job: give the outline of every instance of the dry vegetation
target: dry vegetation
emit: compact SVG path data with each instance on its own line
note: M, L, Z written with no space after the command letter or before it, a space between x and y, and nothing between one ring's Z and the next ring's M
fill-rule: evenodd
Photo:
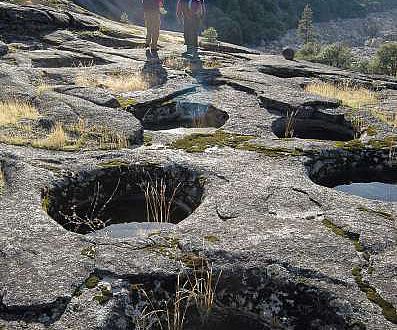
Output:
M189 61L188 61L180 56L180 55L176 53L168 56L163 59L163 65L166 67L176 70L184 71L190 68L190 66Z
M54 128L47 137L46 137L42 139L38 139L31 142L32 146L34 147L47 149L62 150L66 146L68 142L68 138L61 124L57 123Z
M176 195L181 184L176 185L176 187L168 187L164 179L157 179L153 180L151 179L146 182L141 184L141 188L145 195L146 209L147 221L149 222L170 223L173 204L174 204ZM170 197L167 193L170 189Z
M3 192L5 187L5 176L3 170L1 166L1 163L0 165L0 196Z
M36 148L40 148L52 150L57 150L72 151L84 149L118 149L127 148L129 144L127 137L123 134L112 131L110 128L98 125L87 127L83 119L73 125L63 125L60 123L56 123L51 131L46 134L38 132L34 132L31 125L25 124L15 123L11 130L5 125L0 125L3 129L8 128L5 132L0 132L0 142L3 143L17 145L28 145Z
M157 324L159 329L170 330L184 330L186 319L196 313L195 317L200 321L202 325L205 325L210 315L213 311L216 297L216 292L221 273L216 276L211 265L208 267L203 261L198 268L195 267L192 273L184 272L179 273L176 280L175 291L173 298L165 304L165 308L157 308L155 300L141 287L137 287L138 294L146 301L146 305L141 314L135 318L135 323L136 329L143 330L148 329L150 324Z
M379 101L379 97L377 93L368 89L348 84L317 83L313 83L306 86L305 91L312 94L318 95L329 98L337 99L341 101L343 105L350 107L354 109L359 109L365 106L374 106L378 105Z
M20 101L14 100L8 100L6 101L0 101L0 126L9 125L15 125L22 119L31 119L33 120L38 118L39 114L36 108L31 104L27 102Z
M43 81L41 81L36 87L36 91L38 95L42 95L47 92L52 91L54 90L54 86Z
M140 91L148 89L149 85L145 78L140 73L125 71L121 71L110 74L104 75L97 75L87 70L82 69L75 79L75 83L80 86L89 87L95 87L104 88L109 90L115 93L120 92L125 92Z
M378 92L351 84L312 83L306 86L305 91L314 94L326 97L340 100L342 104L353 109L355 111L351 113L351 119L355 134L355 138L359 137L360 133L368 129L368 125L363 118L363 111L368 111L376 118L392 127L393 133L397 128L397 116L394 112L382 110L381 103L381 94Z

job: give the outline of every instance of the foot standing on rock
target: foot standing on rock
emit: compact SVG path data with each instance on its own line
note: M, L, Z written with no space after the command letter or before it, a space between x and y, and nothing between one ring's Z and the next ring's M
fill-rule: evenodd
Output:
M163 4L163 0L142 0L144 12L145 25L147 30L146 41L146 47L150 47L151 51L158 51L158 45L157 47L160 32L161 18L161 12L164 12Z
M204 0L179 0L177 6L177 16L179 20L184 26L184 33L185 43L187 47L187 51L182 56L189 57L198 57L198 38L201 25L206 11L205 4Z

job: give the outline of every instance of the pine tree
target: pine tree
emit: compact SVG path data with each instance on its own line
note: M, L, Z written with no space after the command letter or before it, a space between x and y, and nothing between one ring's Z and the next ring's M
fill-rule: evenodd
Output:
M313 12L309 4L308 3L305 7L298 25L298 32L299 36L303 39L304 43L307 44L315 41L315 35L313 23Z

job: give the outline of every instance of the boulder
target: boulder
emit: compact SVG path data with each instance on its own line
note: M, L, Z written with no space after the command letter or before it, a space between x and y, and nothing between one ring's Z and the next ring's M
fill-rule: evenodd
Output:
M292 48L288 47L287 47L283 49L282 54L285 59L289 60L293 60L295 56L295 52Z

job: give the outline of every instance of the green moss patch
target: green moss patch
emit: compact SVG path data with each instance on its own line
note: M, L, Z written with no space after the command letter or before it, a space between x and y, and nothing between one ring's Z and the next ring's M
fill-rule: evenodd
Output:
M44 211L48 213L48 211L50 207L50 199L48 195L45 195L42 200L42 207ZM0 191L1 193L1 189L0 187Z
M220 239L216 236L212 235L208 235L204 237L205 240L211 243L216 243L220 241Z
M349 141L345 142L343 142L339 141L335 143L335 146L338 148L348 150L356 150L365 148L365 144L364 144L359 140L357 139Z
M296 156L300 156L304 154L303 150L294 148L295 149L290 149L278 147L273 147L273 148L255 144L249 143L245 143L243 144L238 146L237 148L242 150L253 151L264 155L270 157Z
M342 228L338 226L328 219L324 219L323 221L323 225L330 229L335 235L343 237L349 239L353 244L357 252L364 252L364 249L359 240L361 235L347 231Z
M151 146L153 143L153 134L145 132L144 135L144 146Z
M127 109L137 104L138 103L135 99L131 98L128 98L120 96L116 96L116 98L120 105L122 109Z
M102 287L100 288L101 292L100 293L94 296L93 300L97 301L100 305L105 305L113 296L112 291L105 287Z
M368 299L369 300L379 306L382 310L383 316L389 321L397 325L397 312L393 304L389 302L382 297L380 295L375 288L365 281L363 280L362 271L361 267L356 267L352 269L352 274L360 290L365 293Z
M339 141L335 143L335 147L342 149L353 151L368 148L379 150L384 149L389 149L396 145L397 143L397 137L395 136L389 136L382 140L377 139L373 139L369 140L367 144L365 144L361 141L357 139L345 142L343 142Z
M91 259L95 259L97 252L95 247L93 246L89 246L82 249L80 254L83 256L87 257Z
M374 210L363 206L359 206L357 209L360 211L372 214L378 216L382 217L388 220L394 220L394 216L392 214L379 210Z
M237 148L239 144L250 140L256 138L253 136L242 135L229 133L220 130L212 134L193 134L178 140L170 144L170 147L174 149L181 149L187 152L192 153L196 153L203 152L208 148L217 146L222 147L226 147Z
M373 136L377 135L378 131L377 130L374 126L368 126L366 130L367 135L369 136Z
M109 168L120 167L128 166L131 164L123 160L119 159L114 159L112 160L111 160L98 164L99 167L105 168Z
M93 275L91 276L85 280L85 285L88 289L92 289L96 287L100 281L100 280L97 276Z
M220 130L219 130L212 134L194 134L187 136L172 143L169 146L174 149L181 149L191 153L200 153L211 147L230 147L236 149L256 152L269 157L298 156L302 155L303 151L299 149L291 149L276 147L272 148L247 142L254 139L257 137L250 135L242 135L230 133Z

